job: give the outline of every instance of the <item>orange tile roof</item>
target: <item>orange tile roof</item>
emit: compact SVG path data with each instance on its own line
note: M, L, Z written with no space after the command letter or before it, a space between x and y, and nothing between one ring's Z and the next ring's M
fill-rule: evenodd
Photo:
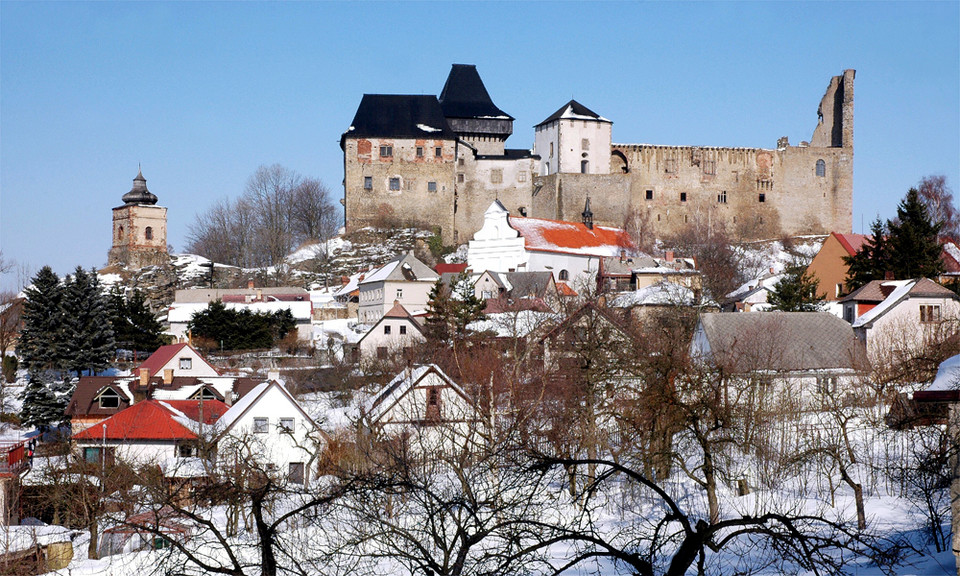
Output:
M557 281L556 284L558 291L561 296L576 296L579 294L565 282L561 281Z
M182 401L175 402L151 400L146 400L136 404L93 426L74 435L74 440L98 440L103 439L115 441L134 440L189 440L198 438L196 434L175 418L176 414L164 404L171 406L178 410L188 402L198 405L200 401ZM205 423L209 423L210 417L218 412L221 416L228 409L224 404L216 400L204 400ZM199 417L199 405L190 411ZM106 426L105 435L102 426Z
M526 250L554 252L599 256L618 256L623 249L632 254L637 250L626 231L616 228L600 226L595 226L591 229L582 223L510 216L508 220L511 227L518 231L525 241Z

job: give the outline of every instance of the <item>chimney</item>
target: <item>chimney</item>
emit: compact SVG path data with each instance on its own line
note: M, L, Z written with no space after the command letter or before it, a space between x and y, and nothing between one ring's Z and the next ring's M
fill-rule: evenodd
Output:
M625 261L626 255L626 251L622 249L620 251L620 263L622 263Z
M885 271L884 278L885 281L894 280L894 276L893 271Z
M256 301L263 301L263 294L262 289L257 289L256 292Z
M139 383L141 388L146 389L148 386L150 377L149 370L150 369L142 368L141 367L139 375Z
M270 370L272 371L268 371L267 376L268 380L277 381L279 381L280 377L280 372L277 370Z
M172 384L174 372L175 371L171 368L164 369L163 376L163 382L166 386Z
M248 290L253 290L255 286L254 280L249 280L248 283Z
M673 262L674 260L674 251L670 250L669 250L665 252L665 260L668 262Z

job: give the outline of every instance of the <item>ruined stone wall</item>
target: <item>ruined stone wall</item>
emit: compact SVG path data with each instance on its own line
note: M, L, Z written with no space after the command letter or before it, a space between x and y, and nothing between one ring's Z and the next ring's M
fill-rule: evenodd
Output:
M454 140L357 138L344 141L345 187L345 216L347 231L352 232L364 226L398 224L414 224L441 230L446 241L452 241L454 226L453 222L457 145ZM392 156L381 156L381 146L391 146ZM390 188L392 178L396 181L395 189ZM440 156L435 155L438 146L441 150Z
M166 215L167 211L165 207L142 205L126 205L113 209L113 244L108 254L108 265L122 265L135 269L151 265L158 265L167 262L167 230Z

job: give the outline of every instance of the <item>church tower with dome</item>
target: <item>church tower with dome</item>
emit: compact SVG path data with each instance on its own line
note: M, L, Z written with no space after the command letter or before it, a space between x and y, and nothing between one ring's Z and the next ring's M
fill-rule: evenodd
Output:
M118 265L137 270L146 266L164 264L167 260L167 234L166 207L157 206L158 198L148 190L142 171L138 171L131 190L122 197L123 205L113 209L113 226L112 245L108 257L108 266Z

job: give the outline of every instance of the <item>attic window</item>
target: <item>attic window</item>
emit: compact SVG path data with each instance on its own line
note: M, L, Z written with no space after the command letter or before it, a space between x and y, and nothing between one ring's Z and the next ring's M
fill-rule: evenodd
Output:
M295 428L295 418L280 418L280 428L284 431L289 432L293 432Z
M267 434L269 430L269 422L268 418L264 417L255 417L253 424L253 432L257 434Z
M119 408L120 398L118 393L112 389L108 389L99 395L99 404L100 408L108 409L111 408Z
M179 358L179 370L188 370L192 369L192 358Z
M392 157L393 153L392 146L380 146L380 157L383 158Z

